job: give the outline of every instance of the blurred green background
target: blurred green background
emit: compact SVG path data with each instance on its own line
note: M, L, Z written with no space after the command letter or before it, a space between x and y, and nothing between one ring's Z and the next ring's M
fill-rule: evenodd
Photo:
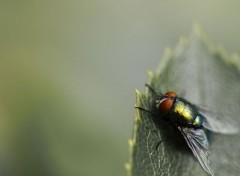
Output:
M154 70L166 46L175 46L180 36L189 34L194 22L200 23L212 39L225 46L227 50L239 52L240 36L240 10L240 2L231 0L194 1L188 0L170 0L166 1L154 0L123 0L119 1L109 0L44 0L40 1L30 0L0 0L0 176L91 176L95 175L104 176L120 176L127 175L123 164L128 161L128 145L127 141L131 136L134 113L135 96L134 89L139 87L142 91L146 80L146 73L148 69Z

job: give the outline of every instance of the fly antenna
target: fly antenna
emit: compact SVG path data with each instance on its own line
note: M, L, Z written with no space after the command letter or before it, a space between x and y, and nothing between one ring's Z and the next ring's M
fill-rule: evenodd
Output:
M157 95L159 95L149 84L145 84L145 86L149 88L150 91Z
M153 115L160 115L157 113L155 113L141 107L135 106L136 109L139 109L149 113Z

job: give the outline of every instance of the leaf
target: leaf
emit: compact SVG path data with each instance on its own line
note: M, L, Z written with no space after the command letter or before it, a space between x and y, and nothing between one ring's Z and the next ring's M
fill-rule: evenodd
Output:
M156 72L148 71L148 83L158 92L164 93L171 90L176 91L179 97L183 97L193 103L207 107L224 115L218 119L224 121L235 120L238 125L240 121L239 112L240 98L240 60L236 54L229 55L224 49L214 46L200 29L199 27L195 27L188 39L184 38L180 40L180 44L172 51L171 49L166 49L165 53L161 60ZM165 176L208 175L202 168L191 152L186 143L177 131L169 124L160 118L157 122L150 113L136 109L136 114L133 133L133 138L129 141L131 154L129 163L126 165L130 175L135 176L156 176L154 175ZM240 138L239 134L233 135L228 135L212 134L210 148L210 162L216 176L223 176L230 175L232 176L239 175L240 171L239 163L240 159ZM153 94L146 88L144 93L140 93L140 91L136 90L137 98L136 105L154 112L155 107Z

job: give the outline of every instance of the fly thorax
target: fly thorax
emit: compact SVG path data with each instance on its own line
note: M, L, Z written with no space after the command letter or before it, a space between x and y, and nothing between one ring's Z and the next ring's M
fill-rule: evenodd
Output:
M174 106L172 114L173 114L174 120L179 122L179 123L188 125L192 125L194 126L195 119L198 120L196 123L197 125L199 120L200 119L196 119L198 113L197 113L196 109L192 105L188 103L183 100L179 99L180 100L176 101Z

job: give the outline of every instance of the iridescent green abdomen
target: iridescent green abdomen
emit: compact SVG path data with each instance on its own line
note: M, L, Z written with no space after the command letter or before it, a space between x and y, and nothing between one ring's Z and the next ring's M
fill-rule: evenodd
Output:
M197 108L193 105L182 99L178 98L177 98L169 114L169 116L170 120L180 125L192 126L193 127L197 128L202 126L202 118L200 114L198 112Z

